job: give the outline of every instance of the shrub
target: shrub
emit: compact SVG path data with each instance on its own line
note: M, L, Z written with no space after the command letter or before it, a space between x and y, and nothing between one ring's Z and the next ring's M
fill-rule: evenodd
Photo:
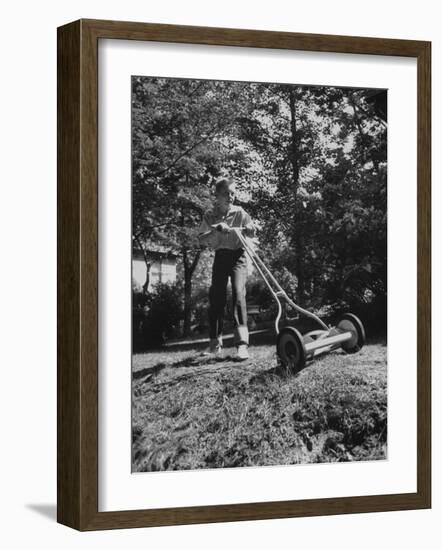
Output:
M148 348L164 346L165 341L169 338L177 335L180 328L180 323L183 317L182 294L181 288L175 283L158 283L151 292L145 294L133 288L133 351L138 352Z
M386 335L387 323L387 294L385 284L382 278L361 268L354 270L351 277L347 277L339 290L329 294L329 300L326 300L327 306L327 316L334 319L344 312L350 311L359 317L364 325L366 332L372 336Z
M208 287L206 288L200 287L193 291L192 296L192 302L191 306L192 310L192 329L196 332L200 333L205 332L208 326L208 319L209 297Z

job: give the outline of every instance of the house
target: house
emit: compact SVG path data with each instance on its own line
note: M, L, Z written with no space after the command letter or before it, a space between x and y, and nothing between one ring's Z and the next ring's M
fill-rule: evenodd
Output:
M146 252L148 259L149 265L147 265L142 252L138 250L133 250L132 261L132 280L137 286L142 287L148 282L147 290L151 291L154 286L158 283L172 283L176 281L176 268L177 258L175 254L160 246L156 246Z

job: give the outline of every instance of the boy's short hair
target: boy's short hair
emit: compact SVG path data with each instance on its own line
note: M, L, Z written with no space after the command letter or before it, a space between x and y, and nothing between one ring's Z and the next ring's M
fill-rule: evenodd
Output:
M218 194L222 189L227 188L232 185L235 185L235 182L233 178L227 177L229 178L223 178L219 179L216 183L215 189L215 193Z

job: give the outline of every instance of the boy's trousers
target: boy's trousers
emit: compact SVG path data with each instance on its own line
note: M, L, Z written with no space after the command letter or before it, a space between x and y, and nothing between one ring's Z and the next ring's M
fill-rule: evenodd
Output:
M218 249L215 253L212 274L212 282L209 293L209 335L211 339L217 339L221 340L223 332L223 320L227 294L227 287L229 276L231 280L233 308L234 332L234 342L236 345L243 344L248 344L247 312L246 299L247 261L245 249L232 250L228 249Z

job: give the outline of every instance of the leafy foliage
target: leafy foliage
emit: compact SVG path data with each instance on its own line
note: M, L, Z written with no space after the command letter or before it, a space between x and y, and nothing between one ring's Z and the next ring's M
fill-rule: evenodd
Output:
M150 348L159 347L164 343L166 339L176 335L179 331L182 317L182 292L179 284L162 283L158 283L150 294L146 294L135 291L133 293L133 348L135 352Z
M387 148L386 91L268 84L135 77L132 84L133 142L133 227L134 247L142 251L148 266L150 249L157 244L177 254L180 281L184 332L188 334L200 315L193 313L197 298L210 281L210 255L201 251L195 235L202 214L211 205L214 181L221 175L230 175L238 180L239 200L253 216L259 227L259 252L302 306L316 308L327 306L331 312L352 307L372 329L385 330L387 279Z

